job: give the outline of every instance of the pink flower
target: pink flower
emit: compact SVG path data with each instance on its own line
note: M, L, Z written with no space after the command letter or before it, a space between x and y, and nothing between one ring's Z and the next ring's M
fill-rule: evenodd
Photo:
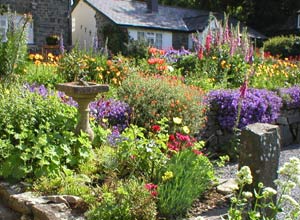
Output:
M158 195L157 188L158 186L152 183L147 183L149 184L145 184L145 188L149 191L152 196L155 197Z
M249 80L245 79L241 87L240 88L240 98L244 98L246 94L248 86L248 81Z

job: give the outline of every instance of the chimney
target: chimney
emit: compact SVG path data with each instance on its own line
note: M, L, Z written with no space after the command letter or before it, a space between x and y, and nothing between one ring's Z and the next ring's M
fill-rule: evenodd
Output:
M149 13L158 12L158 0L147 0L147 12Z

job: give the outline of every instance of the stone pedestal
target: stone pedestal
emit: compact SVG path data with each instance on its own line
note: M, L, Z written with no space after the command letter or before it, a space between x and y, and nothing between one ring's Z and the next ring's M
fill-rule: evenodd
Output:
M95 99L98 93L105 92L107 92L109 89L108 85L101 85L94 83L88 83L88 85L82 85L76 82L71 82L67 83L57 84L56 87L59 90L65 92L65 94L73 98L78 104L78 123L76 127L75 132L78 134L82 131L87 133L88 134L91 141L94 139L94 135L93 131L90 126L89 121L89 106L88 108L89 103Z

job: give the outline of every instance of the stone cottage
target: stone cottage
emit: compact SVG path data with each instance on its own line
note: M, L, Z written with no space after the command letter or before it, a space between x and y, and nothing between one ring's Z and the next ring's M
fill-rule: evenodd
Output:
M71 7L71 0L0 0L0 5L7 5L12 12L16 12L17 16L23 16L23 14L28 13L32 14L33 19L32 23L28 29L28 45L34 45L41 46L46 44L46 37L54 34L59 35L63 32L64 41L65 45L71 45ZM5 34L7 30L8 26L7 14L3 13L5 14L0 15L0 29L1 35Z
M158 48L167 49L171 47L178 49L182 47L189 48L193 48L192 34L197 32L200 33L205 33L208 29L210 25L210 12L208 11L183 8L169 6L159 5L157 0L147 0L143 2L134 0L79 0L75 2L72 11L72 36L73 42L87 48L91 47L95 36L100 40L100 44L104 42L102 31L105 26L110 25L116 26L128 34L131 39L138 40L145 40L150 44ZM262 38L265 37L252 29L248 28L248 32L255 38Z

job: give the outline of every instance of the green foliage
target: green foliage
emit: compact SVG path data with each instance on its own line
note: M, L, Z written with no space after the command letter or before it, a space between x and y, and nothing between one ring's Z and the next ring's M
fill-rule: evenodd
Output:
M279 36L271 38L264 42L264 50L271 53L271 55L275 56L279 56L281 58L286 58L292 56L296 56L300 54L300 37L291 35L292 36Z
M112 24L106 24L106 25L102 27L101 32L102 37L103 35L103 39L107 39L108 40L107 45L108 49L114 54L120 53L124 53L126 50L126 43L128 43L129 37L127 32L126 29L120 28L119 26Z
M0 41L0 64L1 62L0 71L0 80L13 79L19 71L23 69L23 68L27 53L26 30L28 25L31 21L31 15L26 15L18 22L14 14L8 12L8 29L6 37L7 41L6 42Z
M60 172L58 176L52 177L47 177L43 176L35 182L34 181L33 190L46 195L53 195L57 194L62 195L73 195L81 197L85 201L89 203L93 203L96 201L96 197L94 196L93 189L88 185L91 184L91 179L87 175L81 174L77 174L69 170L65 170L64 172Z
M157 121L163 118L167 118L170 123L174 117L179 117L183 120L182 124L188 126L192 133L197 132L201 127L203 120L203 114L204 104L202 103L203 93L200 89L192 86L187 86L175 77L157 76L147 76L133 73L125 79L120 87L119 86L118 93L119 97L130 105L134 112L132 122L147 129ZM173 131L174 127L171 123L168 131Z
M106 150L103 154L102 162L102 166L101 170L110 175L113 173L120 177L127 177L129 176L142 177L145 179L152 180L157 178L158 173L161 168L165 163L168 157L162 152L166 150L166 143L168 139L168 135L164 134L163 132L158 134L153 134L148 138L144 136L145 129L135 125L131 125L125 129L115 142L115 147ZM163 130L163 126L161 129Z
M115 220L119 219L126 220L155 220L156 214L156 206L154 200L146 189L144 184L134 179L108 183L104 184L101 188L100 197L100 202L96 205L93 208L87 215L89 220Z
M138 40L128 40L130 41L126 44L126 50L125 55L132 58L139 59L143 59L147 57L148 55L148 43L146 41Z
M24 67L24 72L21 76L21 81L31 84L35 84L42 85L42 84L49 88L54 88L55 84L62 82L63 82L61 75L57 74L57 67L53 65L48 65L40 64L38 65L31 62L27 62L25 69Z
M262 219L273 220L278 219L280 214L280 219L299 219L300 213L299 203L292 197L292 191L297 187L299 187L300 163L300 159L292 156L278 171L279 175L281 175L281 178L274 181L275 185L280 189L277 191L270 187L262 185L264 184L259 182L253 191L245 191L246 185L252 184L253 180L250 168L246 166L243 167L237 172L236 179L239 189L231 199L231 206L226 217L230 220L236 220L245 219L258 220Z
M203 155L198 155L189 148L179 152L172 156L171 160L166 164L166 168L164 173L162 173L162 180L159 184L158 191L158 210L160 215L169 219L174 219L177 217L183 216L186 212L191 206L194 200L200 196L209 186L210 182L213 178L213 168L207 157Z
M98 54L94 54L79 50L78 48L74 48L71 52L65 53L61 59L59 60L57 70L59 75L66 81L76 81L80 79L87 81L99 81L99 74L101 74L106 65L106 57L102 55Z
M1 152L4 152L0 156L0 176L10 179L19 180L25 178L37 178L43 176L52 176L58 174L62 169L73 168L86 160L89 156L91 146L86 134L82 134L78 137L72 132L75 126L76 120L76 108L64 104L55 96L43 97L37 94L18 87L14 88L6 88L2 85L1 89L0 110L0 128Z

